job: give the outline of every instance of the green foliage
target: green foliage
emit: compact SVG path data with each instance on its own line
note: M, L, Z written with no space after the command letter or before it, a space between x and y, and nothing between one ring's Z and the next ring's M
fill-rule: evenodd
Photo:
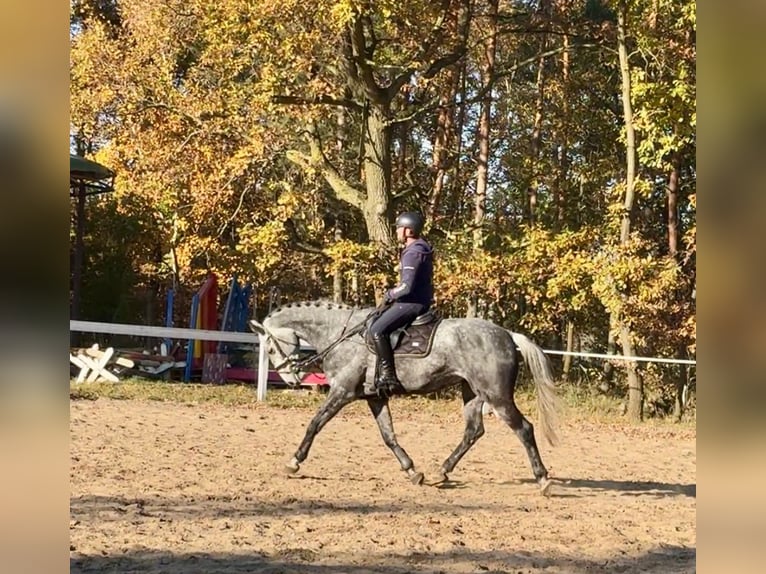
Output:
M673 300L668 295L673 293L679 283L680 269L676 261L669 257L657 257L652 246L635 237L626 247L615 243L604 248L595 255L590 264L593 279L592 292L607 311L621 314L622 319L629 325L640 347L646 348L651 339L664 329ZM665 332L664 337L674 334Z
M554 233L540 228L522 227L520 238L507 237L494 251L484 250L475 253L466 237L454 236L438 244L440 256L436 279L438 293L445 306L453 312L461 309L455 305L474 297L491 302L498 317L510 326L522 328L531 333L548 333L558 331L562 318L585 320L589 311L593 311L594 300L589 295L592 280L590 264L593 253L594 237L590 230ZM523 301L524 311L521 313L519 301Z
M694 3L665 1L655 3L655 10L638 15L647 25L635 26L635 42L641 58L632 75L632 92L635 99L636 114L635 121L637 130L643 135L638 150L641 163L648 167L667 169L674 154L693 147L696 139L696 13Z

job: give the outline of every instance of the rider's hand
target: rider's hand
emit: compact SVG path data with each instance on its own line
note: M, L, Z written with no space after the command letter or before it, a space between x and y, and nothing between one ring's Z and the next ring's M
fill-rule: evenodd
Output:
M387 289L384 293L383 300L384 304L389 304L393 302L394 300L391 296L389 291Z

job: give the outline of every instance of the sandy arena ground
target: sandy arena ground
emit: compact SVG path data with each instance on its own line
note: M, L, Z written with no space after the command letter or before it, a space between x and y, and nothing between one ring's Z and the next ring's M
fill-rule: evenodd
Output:
M313 410L268 408L101 400L71 402L71 477L70 572L210 573L399 574L410 572L463 573L580 573L645 572L668 574L696 571L696 433L694 429L647 425L640 428L562 420L561 444L553 449L541 444L543 460L559 483L550 498L541 496L531 478L528 459L517 437L495 417L486 417L486 434L452 472L452 481L441 488L411 485L384 444L364 403L349 406L320 433L299 475L288 479L281 470L299 443ZM397 437L427 479L458 443L464 429L457 402L421 411L393 400L392 408Z

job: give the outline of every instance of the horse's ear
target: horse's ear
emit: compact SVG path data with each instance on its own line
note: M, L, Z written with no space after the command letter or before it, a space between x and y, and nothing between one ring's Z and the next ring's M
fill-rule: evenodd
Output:
M265 334L265 328L257 321L253 319L249 320L249 325L252 331L261 335Z

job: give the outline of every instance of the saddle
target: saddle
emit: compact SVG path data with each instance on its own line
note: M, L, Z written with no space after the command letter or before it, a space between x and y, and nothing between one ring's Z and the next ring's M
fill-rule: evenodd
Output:
M391 346L395 356L417 358L426 356L430 353L435 332L442 318L437 312L432 309L417 317L409 324L393 331L390 335ZM364 338L367 348L371 353L376 354L374 345L369 335L369 329L366 329Z

